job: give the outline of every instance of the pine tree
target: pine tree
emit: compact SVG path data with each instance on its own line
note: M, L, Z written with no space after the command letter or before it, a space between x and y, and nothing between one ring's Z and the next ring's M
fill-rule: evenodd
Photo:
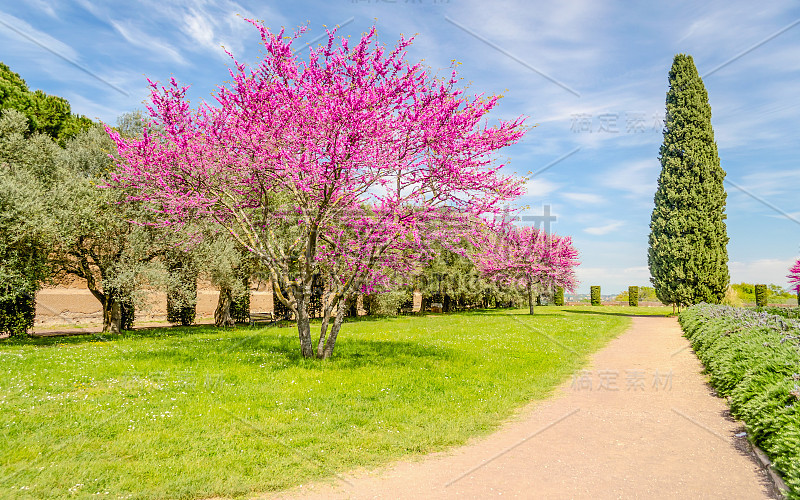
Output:
M723 184L725 173L721 166L711 124L711 111L706 90L690 55L677 54L669 74L669 88L666 98L666 118L659 158L662 167L654 200L655 206L651 216L648 261L653 283L658 297L663 303L681 306L702 302L719 303L724 296L729 280L725 216L726 195Z

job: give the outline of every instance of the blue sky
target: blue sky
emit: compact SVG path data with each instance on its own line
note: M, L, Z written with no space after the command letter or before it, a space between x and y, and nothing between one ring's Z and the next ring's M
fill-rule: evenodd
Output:
M382 42L393 46L400 34L418 34L408 58L423 61L435 71L447 68L452 60L460 61L459 72L470 91L505 95L492 117L501 120L525 114L533 127L523 142L503 151L511 169L523 175L539 171L528 184L528 193L520 202L528 216L542 215L546 205L557 218L551 230L572 236L582 256L579 292L587 292L590 285L601 284L604 293L615 293L630 285L648 285L647 254L648 225L659 169L658 159L668 71L675 53L691 54L708 90L722 166L727 171L729 254L732 281L776 283L785 286L788 267L800 256L800 57L800 4L791 1L639 2L604 2L581 0L565 2L441 0L334 0L325 2L175 1L106 2L29 0L0 6L0 59L24 77L31 88L68 98L75 112L113 124L119 114L141 107L148 94L146 77L163 82L171 76L192 87L191 97L201 100L228 78L229 59L221 45L245 62L257 61L260 56L257 33L242 17L260 18L273 30L307 24L310 30L302 40L309 41L323 33L323 26L343 25L339 34L357 37L375 22Z

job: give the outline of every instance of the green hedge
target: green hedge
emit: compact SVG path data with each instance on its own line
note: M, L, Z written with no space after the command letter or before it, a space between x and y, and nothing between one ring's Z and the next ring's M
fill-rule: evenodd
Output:
M756 306L761 307L766 307L768 303L768 292L766 284L756 284L755 287L755 298Z
M639 291L639 286L629 286L628 291L628 298L629 306L634 307L638 307Z
M794 319L800 319L800 307L789 308L787 307L765 307L761 308L758 308L757 311L780 316L785 318Z
M133 330L133 326L135 318L135 304L132 297L125 297L120 302L121 317L120 328L122 330L128 331Z
M197 282L198 272L193 262L182 252L170 256L170 260L168 264L168 270L170 274L176 281L170 287L167 293L167 321L171 323L186 326L193 324L196 319L197 291Z
M710 376L710 382L720 396L729 398L732 414L746 423L750 438L768 454L790 488L789 498L800 500L800 373L800 321L762 312L733 307L703 304L691 307L680 314L680 322L698 357L705 366Z
M556 287L554 295L554 304L557 306L563 306L564 304L564 288L562 287Z
M232 301L230 308L231 317L235 323L246 324L250 321L250 293L246 293Z
M18 293L17 295L9 297L0 301L0 333L10 334L10 336L25 335L29 329L33 327L35 315L35 295L31 293Z
M591 286L590 289L591 301L591 305L596 306L601 305L601 286Z
M174 324L179 324L183 326L187 326L193 324L196 318L196 304L192 305L184 305L179 302L180 298L175 298L174 294L167 294L167 321Z

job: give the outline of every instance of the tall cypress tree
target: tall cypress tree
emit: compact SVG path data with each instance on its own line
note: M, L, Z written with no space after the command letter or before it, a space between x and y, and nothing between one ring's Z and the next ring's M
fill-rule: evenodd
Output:
M723 184L725 173L721 166L711 124L711 111L706 90L690 55L677 54L669 74L669 89L666 96L666 117L659 157L662 168L654 200L655 206L651 216L648 261L653 283L658 297L663 303L681 306L702 302L719 303L722 299L729 282L725 205L726 195Z

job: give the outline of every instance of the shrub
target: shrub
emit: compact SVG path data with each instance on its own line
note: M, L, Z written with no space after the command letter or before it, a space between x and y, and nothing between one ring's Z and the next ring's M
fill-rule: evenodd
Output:
M739 308L701 304L683 311L679 318L685 334L710 376L710 382L720 396L730 398L732 414L745 422L751 439L768 454L790 489L789 498L800 499L800 462L797 458L800 447L800 364L800 321L762 311L755 311ZM798 314L790 309L788 314Z
M237 297L234 297L231 303L230 310L230 314L235 323L245 324L250 322L250 298L249 287L246 292Z
M599 306L601 303L601 286L590 286L591 305L595 306Z
M564 288L562 287L556 287L556 289L554 295L554 304L557 306L563 306L564 304Z
M628 291L628 300L629 306L634 307L638 307L639 291L639 286L629 286Z
M721 304L734 307L741 307L743 303L741 298L738 292L732 286L728 286L726 290L725 296L724 296Z
M393 316L398 315L402 307L410 303L409 308L413 303L412 291L409 289L399 289L397 290L389 290L364 296L363 301L363 306L368 315L387 316Z
M196 305L185 305L181 304L175 299L173 295L169 294L167 296L167 321L174 324L179 324L185 326L193 324L196 318Z
M764 284L756 284L755 287L755 301L757 307L766 307L768 302L768 297L767 286Z
M25 335L29 329L33 327L35 315L35 295L27 292L22 292L0 300L0 333L5 333L11 336Z
M197 282L198 272L193 262L182 253L177 253L168 264L168 270L173 281L167 290L167 320L171 323L186 326L193 324L196 318L197 288Z
M757 311L762 312L769 314L781 316L785 318L794 319L800 319L800 307L791 308L781 307L766 307L762 308L758 308Z
M135 306L133 297L129 296L124 297L120 302L121 317L120 330L132 330L135 317Z

